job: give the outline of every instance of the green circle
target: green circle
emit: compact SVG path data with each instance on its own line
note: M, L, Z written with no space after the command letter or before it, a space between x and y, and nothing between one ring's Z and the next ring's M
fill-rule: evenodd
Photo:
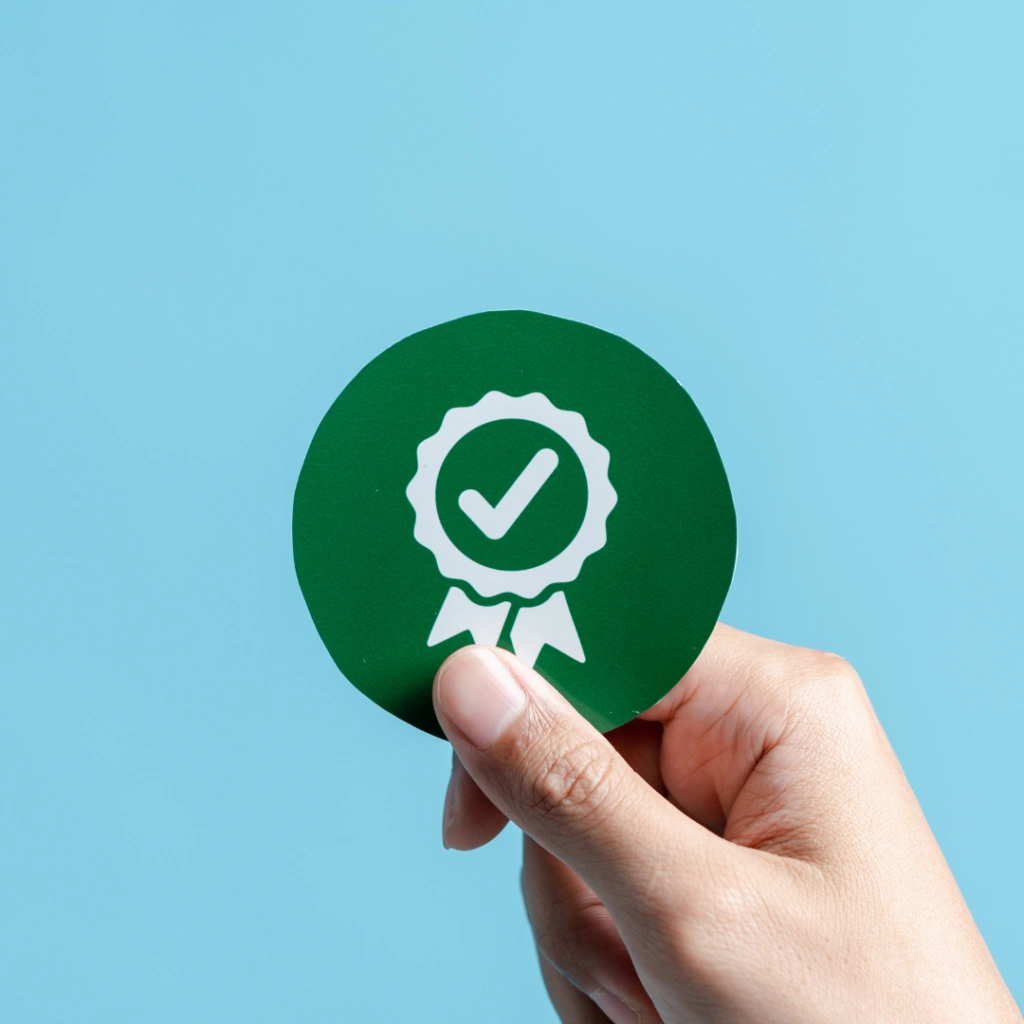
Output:
M442 736L431 705L432 678L444 658L473 639L467 630L428 647L437 618L451 592L484 609L490 620L501 622L500 601L510 606L495 642L511 651L516 616L563 597L584 658L579 661L563 638L541 647L534 667L601 731L619 726L660 700L694 662L715 625L731 580L736 550L735 514L726 474L710 431L686 391L655 361L625 340L591 326L533 312L507 311L472 315L419 332L394 345L364 367L333 404L315 433L299 477L293 509L293 544L297 577L317 630L342 673L376 703L421 729ZM416 514L406 491L418 470L418 446L439 432L448 410L471 407L495 390L513 399L540 393L558 410L581 415L591 439L608 453L607 476L617 500L606 520L606 543L586 558L575 580L550 582L539 595L480 595L466 580L443 577L434 553L415 538ZM451 446L439 469L434 496L442 530L471 561L496 570L526 570L550 561L576 536L590 497L579 452L563 433L526 419L498 419L476 427ZM545 448L555 453L536 474L527 469ZM476 491L477 502L466 513L459 498Z
M582 523L587 504L587 486L583 468L571 446L553 430L531 421L507 419L483 424L461 439L447 456L441 468L436 489L437 508L443 529L458 549L480 564L503 570L526 569L555 557L572 541ZM476 490L495 507L536 453L543 449L553 450L559 458L557 467L521 515L500 539L488 538L458 504L459 495L470 489ZM501 451L501 459L492 458L495 451Z

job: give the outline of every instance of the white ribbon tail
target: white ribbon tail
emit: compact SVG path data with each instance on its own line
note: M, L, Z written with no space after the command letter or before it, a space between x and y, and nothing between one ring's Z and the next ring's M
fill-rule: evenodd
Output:
M533 667L544 645L552 646L580 663L585 662L584 651L563 591L556 591L545 603L536 606L523 608L519 611L511 630L511 642L516 655L529 667Z
M427 646L434 646L465 631L471 632L474 643L495 646L500 636L512 603L506 601L493 605L477 605L458 587L451 586L439 611L427 641Z
M515 653L528 667L533 667L543 647L550 646L579 662L585 662L584 651L563 591L556 591L547 601L539 605L519 609L511 630L511 641ZM427 646L434 646L468 630L476 644L497 645L511 606L507 601L492 605L480 605L473 601L459 587L450 587L427 639Z

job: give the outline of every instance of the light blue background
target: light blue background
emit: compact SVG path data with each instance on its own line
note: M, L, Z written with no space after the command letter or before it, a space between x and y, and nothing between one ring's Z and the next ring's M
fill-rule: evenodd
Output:
M449 748L383 715L341 679L315 634L294 579L290 550L291 492L309 439L330 402L365 361L411 331L473 311L520 306L585 320L630 338L662 361L690 390L719 440L739 509L741 559L724 617L739 627L840 652L857 665L983 931L1018 999L1024 992L1024 896L1021 885L1022 337L1024 309L1024 9L1017 0L724 3L5 3L0 28L0 1013L11 1022L550 1021L518 896L518 836L471 855L443 852L438 835Z

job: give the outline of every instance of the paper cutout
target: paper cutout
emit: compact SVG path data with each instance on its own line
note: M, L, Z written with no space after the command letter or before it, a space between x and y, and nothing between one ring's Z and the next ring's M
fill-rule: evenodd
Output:
M416 334L380 354L357 375L326 414L309 449L294 497L293 540L298 578L317 629L342 672L377 703L421 728L439 733L429 697L433 675L445 656L469 641L504 646L547 677L601 730L621 724L660 699L693 662L713 627L730 582L735 556L735 516L726 476L709 430L685 391L655 362L623 339L580 323L520 310L469 316Z

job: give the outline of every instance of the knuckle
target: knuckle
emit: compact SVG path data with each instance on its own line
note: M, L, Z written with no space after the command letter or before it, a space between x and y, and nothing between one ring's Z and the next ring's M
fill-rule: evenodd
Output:
M571 918L567 908L563 905L549 905L539 912L536 908L531 917L531 925L537 946L549 961L563 967L576 960L574 932L570 922Z
M606 742L587 739L558 750L546 752L536 772L530 773L525 796L531 811L543 817L570 817L575 819L586 818L607 807L614 788L617 761L613 750Z
M839 655L817 650L807 650L794 677L789 721L799 728L811 751L830 765L844 751L852 755L857 744L872 731L870 724L874 717L869 697L858 673L850 663Z
M542 902L536 901L528 909L530 923L536 945L545 958L562 972L576 979L585 976L595 948L600 946L605 933L603 907L593 894L569 893L551 897Z
M818 651L819 655L816 675L819 692L834 705L852 707L865 703L867 698L859 675L850 663L838 655Z
M801 683L800 690L810 697L833 699L847 697L861 691L862 685L858 673L846 659L830 652L807 649L804 654L797 677Z
M841 683L850 683L859 682L858 674L852 665L842 656L828 652L815 651L817 667L820 674Z

